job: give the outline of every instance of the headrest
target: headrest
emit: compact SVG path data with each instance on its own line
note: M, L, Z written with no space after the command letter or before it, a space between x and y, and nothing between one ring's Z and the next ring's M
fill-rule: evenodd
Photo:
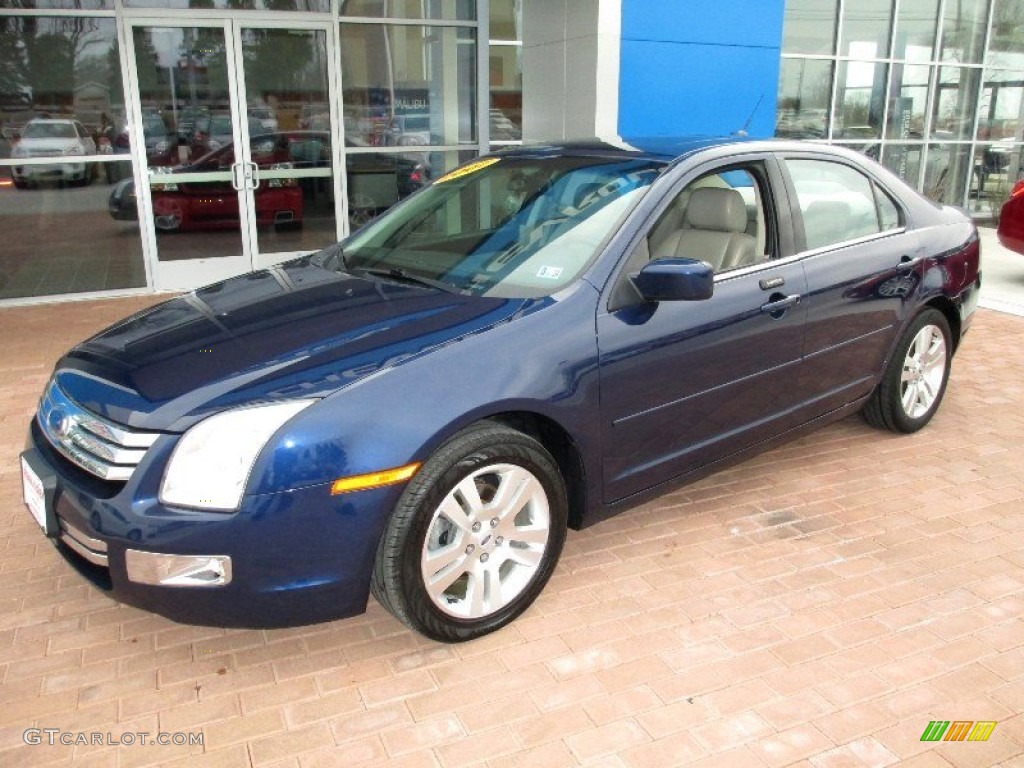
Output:
M745 232L747 224L747 212L744 200L740 193L732 189L715 187L699 187L693 190L686 211L686 222L690 228L740 233Z

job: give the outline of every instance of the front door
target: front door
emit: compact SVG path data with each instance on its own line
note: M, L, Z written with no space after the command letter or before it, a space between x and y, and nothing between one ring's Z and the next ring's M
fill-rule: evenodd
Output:
M218 20L189 22L188 26L134 18L129 25L129 53L132 63L133 120L122 119L111 131L114 151L133 152L139 163L141 190L126 181L110 200L111 210L137 208L153 259L154 284L157 289L186 289L276 263L292 255L314 251L336 241L340 237L335 209L340 193L335 177L338 148L332 140L335 117L329 109L312 116L308 104L337 104L328 66L333 59L330 29L328 25Z
M597 315L600 364L603 465L606 501L614 502L712 463L796 425L802 417L798 389L806 314L803 302L807 287L802 263L791 259L780 233L778 211L784 210L774 165L757 156L750 161L714 169L687 183L660 215L633 254L620 281L652 259L687 258L709 262L715 271L714 294L706 300L646 303L638 296Z

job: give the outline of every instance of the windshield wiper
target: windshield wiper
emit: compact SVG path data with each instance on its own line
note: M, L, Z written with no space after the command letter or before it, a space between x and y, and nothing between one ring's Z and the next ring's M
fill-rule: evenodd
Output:
M370 275L393 280L397 282L403 282L423 285L454 294L462 294L462 289L446 282L408 272L396 267L385 268L365 267L360 267L348 270L357 276Z

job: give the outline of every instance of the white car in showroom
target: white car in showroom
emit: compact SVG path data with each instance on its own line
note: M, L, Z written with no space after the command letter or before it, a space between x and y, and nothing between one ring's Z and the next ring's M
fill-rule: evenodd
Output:
M12 152L14 159L83 157L96 154L95 140L78 120L66 118L36 118L26 124ZM16 188L24 189L33 183L47 180L75 182L85 185L91 183L93 176L93 165L82 161L21 165L13 167L13 177Z

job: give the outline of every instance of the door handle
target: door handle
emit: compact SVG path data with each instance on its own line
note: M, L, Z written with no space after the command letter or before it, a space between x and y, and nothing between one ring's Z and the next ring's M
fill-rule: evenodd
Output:
M896 268L899 272L908 272L913 270L925 260L923 256L912 257L908 255L901 256L901 258L899 263Z
M243 170L242 163L235 162L231 167L231 171L232 177L231 182L235 191L241 191L244 187L244 180L240 176L240 172Z
M250 188L254 190L260 187L259 166L254 162L247 163L248 169L247 177L250 183Z
M760 307L760 311L771 315L774 317L780 317L784 311L800 303L802 297L798 294L784 296L778 295L772 296L772 300L764 304Z

